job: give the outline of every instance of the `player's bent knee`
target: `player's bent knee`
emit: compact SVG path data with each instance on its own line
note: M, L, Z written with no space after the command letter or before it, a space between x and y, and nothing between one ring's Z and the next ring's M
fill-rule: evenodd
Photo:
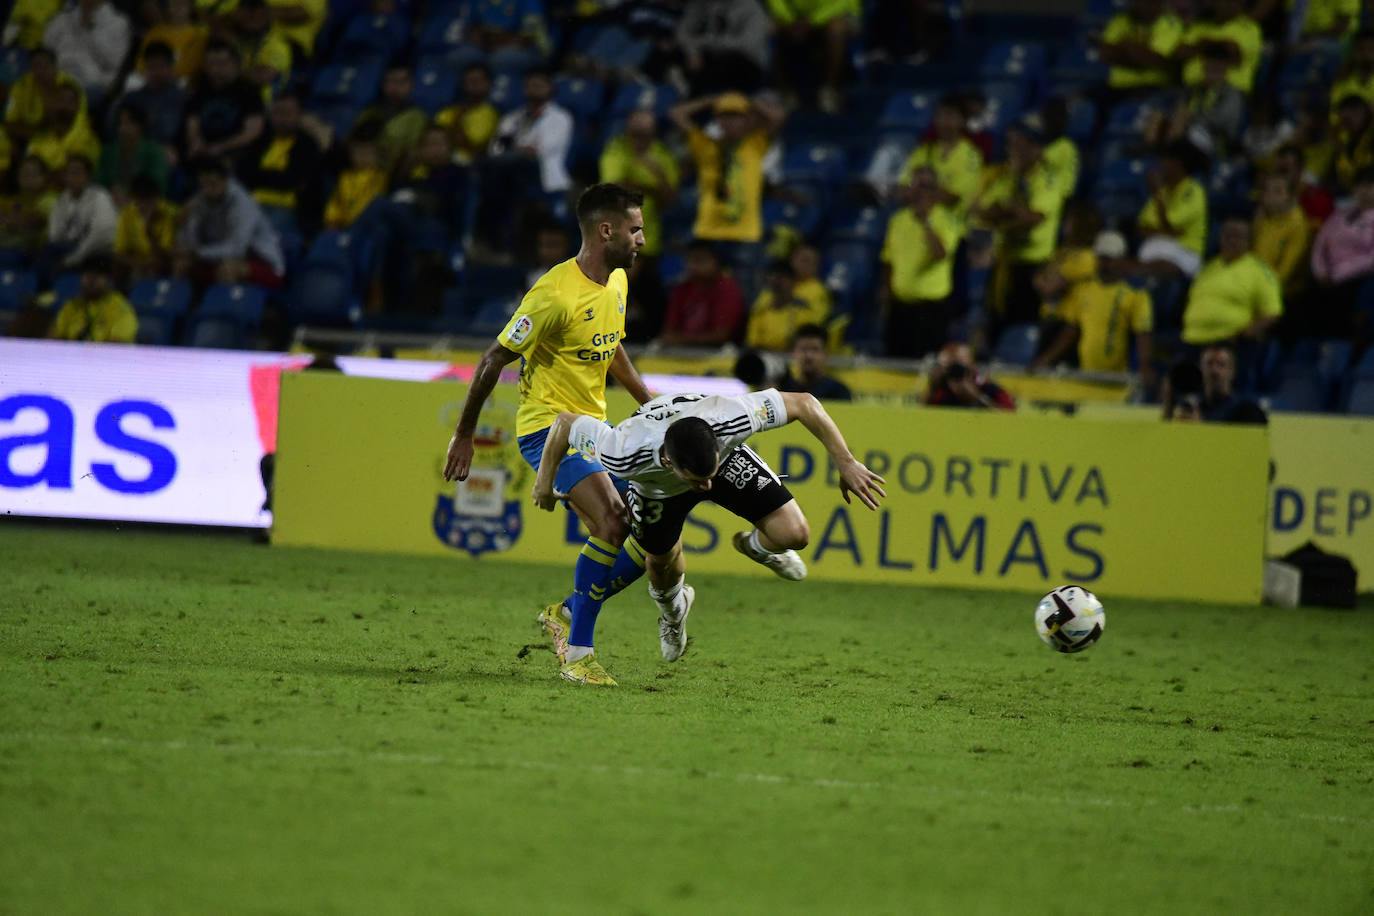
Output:
M803 550L809 543L809 524L803 519L798 522L789 522L778 536L772 538L785 548L795 550Z

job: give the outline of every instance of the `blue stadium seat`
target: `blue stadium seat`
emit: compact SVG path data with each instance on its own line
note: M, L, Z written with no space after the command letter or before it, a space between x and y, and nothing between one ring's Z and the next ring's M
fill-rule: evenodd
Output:
M365 107L345 102L345 103L310 105L311 113L331 127L332 136L341 140L349 135Z
M331 326L354 325L361 315L361 309L354 296L352 267L319 262L301 266L293 282L287 300L288 315L292 323Z
M508 45L489 52L487 60L492 72L509 74L522 77L526 72L542 64L542 55L534 49L516 45Z
M488 265L471 265L466 268L464 279L464 290L470 301L481 303L499 299L505 301L522 296L526 292L525 283L526 272L523 268Z
M74 297L80 292L81 284L81 275L79 271L67 271L57 275L53 283L54 307L59 308L69 300Z
M346 267L350 265L362 272L366 272L370 265L372 249L371 240L361 234L348 230L325 230L318 235L306 254L304 263L328 263Z
M605 101L605 86L598 80L576 77L559 77L555 82L555 101L572 113L575 119L592 119L597 117Z
M610 108L610 120L622 119L635 109L648 108L653 110L661 117L666 116L667 112L680 99L677 90L668 85L654 85L624 84L617 92L612 101Z
M191 284L185 280L170 278L148 278L135 283L128 295L129 302L140 315L155 313L177 320L186 315L190 308L192 293Z
M855 241L871 245L881 245L886 233L887 224L891 214L891 210L871 205L858 208L847 208L831 214L831 224L827 234L827 239L832 242Z
M461 48L468 48L476 52L478 60L483 57L482 52L474 46L466 43L468 25L464 16L457 14L445 16L432 14L420 31L417 43L417 49L422 56L435 53L445 55L457 53Z
M1088 143L1092 139L1096 124L1097 112L1096 105L1089 99L1075 95L1068 100L1068 123L1066 127L1066 133L1069 138L1080 145Z
M404 50L409 36L409 22L401 16L369 13L353 16L346 25L333 53L333 59L342 62L355 62L368 59L390 60Z
M519 75L506 72L494 72L492 82L492 89L489 99L492 105L496 107L500 113L505 114L518 108L523 102L523 80Z
M1362 356L1351 369L1351 377L1359 379L1370 378L1374 378L1374 345L1365 350Z
M1099 172L1096 184L1096 191L1104 192L1134 189L1139 191L1143 198L1146 194L1146 176L1154 166L1153 160L1142 158L1118 158L1106 161Z
M21 249L16 248L0 247L0 270L17 270L26 268L30 262L26 253Z
M1146 99L1119 103L1109 111L1103 130L1104 138L1139 141L1147 123L1154 113L1164 110L1164 106L1157 99Z
M1023 81L1037 86L1044 76L1047 55L1045 46L1037 42L999 41L990 47L984 55L979 65L978 74L982 79Z
M469 325L468 332L473 336L485 338L495 337L505 327L518 304L518 299L511 296L484 301L479 305Z
M1350 390L1346 407L1348 413L1361 416L1374 416L1374 377L1362 377L1356 379Z
M924 133L931 126L938 97L934 92L919 91L921 92L901 92L890 97L887 102L879 119L878 128L883 131L904 131L919 135Z
M442 109L454 103L458 94L460 73L450 66L433 61L428 61L425 67L416 69L412 98L415 104L432 116L436 114Z
M846 176L846 162L843 148L833 144L807 144L788 149L784 155L782 167L785 182L816 182L833 186L843 182Z
M1025 113L1030 87L1024 82L1001 81L984 84L981 88L987 103L985 119L989 124L989 128L998 138L1013 123Z
M852 313L870 305L876 266L876 248L852 241L828 246L823 255L823 281L832 294L836 311Z
M1326 395L1314 369L1309 367L1299 366L1290 368L1285 371L1275 394L1286 402L1292 410L1303 412L1319 412L1325 408Z
M1275 87L1280 94L1297 89L1307 89L1329 85L1339 65L1339 60L1321 49L1303 50L1294 49L1275 77Z
M658 266L662 282L666 288L671 288L684 278L686 270L685 255L665 252L660 258Z
M365 106L377 96L384 65L379 62L369 62L359 66L328 65L318 70L311 84L310 95L311 105L350 105L356 107Z
M1027 365L1032 361L1039 343L1040 329L1037 324L1028 322L1011 325L1004 329L1000 336L993 354L995 360L1015 365Z
M1250 193L1252 189L1252 177L1248 165L1242 162L1226 161L1217 161L1206 180L1206 188L1212 212L1247 209L1250 204Z
M226 349L241 349L246 345L247 336L242 326L231 317L204 316L197 315L192 321L185 339L186 344L192 347Z
M804 238L813 238L818 231L823 214L820 202L812 199L785 201L771 196L763 201L762 214L766 237L776 225L786 225L792 227Z
M20 77L29 72L28 63L28 50L16 45L11 45L0 50L0 83L10 87Z
M154 311L152 312L137 312L137 324L136 342L140 344L159 346L169 346L173 343L175 320L169 315Z
M19 311L36 290L36 276L32 271L7 269L0 272L0 311L13 312Z
M237 322L243 329L256 329L261 322L265 310L266 294L262 288L246 284L214 285L207 289L196 312L196 318L226 318Z
M1059 92L1074 88L1088 88L1106 83L1108 67L1101 59L1096 46L1091 44L1075 42L1063 48L1057 56L1050 72L1050 84Z
M1094 26L1099 28L1103 26L1119 13L1125 12L1128 7L1128 0L1088 0L1083 15L1084 19Z

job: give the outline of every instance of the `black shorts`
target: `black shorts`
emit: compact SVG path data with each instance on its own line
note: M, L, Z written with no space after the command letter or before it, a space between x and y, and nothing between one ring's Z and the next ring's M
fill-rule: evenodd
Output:
M762 458L745 446L739 446L726 456L714 477L709 491L692 491L661 499L643 496L631 485L627 497L633 536L648 554L665 554L678 542L686 518L694 507L702 501L713 502L751 523L756 523L793 499L792 495Z

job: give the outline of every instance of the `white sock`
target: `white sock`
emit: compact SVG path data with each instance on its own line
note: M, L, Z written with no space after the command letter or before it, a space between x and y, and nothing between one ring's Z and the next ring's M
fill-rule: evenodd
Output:
M778 551L772 551L762 545L759 538L760 530L756 528L751 531L746 544L757 557L762 558L786 552L786 549Z
M594 650L592 646L583 646L569 645L565 657L565 664L571 664L589 655L593 654Z
M665 589L659 589L650 584L649 589L650 595L662 612L672 615L677 613L677 604L686 577L680 577L674 584Z

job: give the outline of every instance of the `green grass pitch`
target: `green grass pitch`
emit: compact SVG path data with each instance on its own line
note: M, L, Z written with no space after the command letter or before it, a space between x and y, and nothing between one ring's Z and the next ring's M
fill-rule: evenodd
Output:
M654 608L640 585L605 608L598 647L622 686L600 690L563 683L533 621L539 605L565 592L572 564L541 567L264 548L237 536L9 522L0 531L0 913L1284 913L1374 913L1374 615L1368 605L1355 612L1174 605L1104 598L1109 623L1101 643L1080 656L1057 656L1034 636L1034 595L783 582L741 560L740 576L697 576L689 653L672 666L659 659Z

